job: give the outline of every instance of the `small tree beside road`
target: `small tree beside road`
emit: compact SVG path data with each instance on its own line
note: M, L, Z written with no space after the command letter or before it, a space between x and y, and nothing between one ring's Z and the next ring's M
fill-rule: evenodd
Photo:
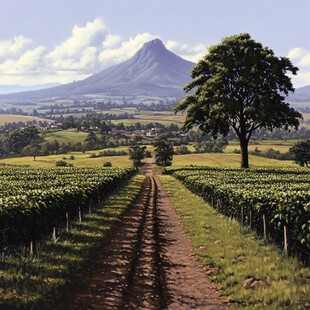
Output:
M155 161L157 165L162 166L170 166L172 161L174 152L172 143L169 141L166 135L162 135L157 138L157 139L154 144L155 148Z
M140 166L141 165L141 161L146 157L145 149L146 151L146 146L140 146L136 143L132 143L130 147L129 148L129 159L133 161L133 165L136 167Z

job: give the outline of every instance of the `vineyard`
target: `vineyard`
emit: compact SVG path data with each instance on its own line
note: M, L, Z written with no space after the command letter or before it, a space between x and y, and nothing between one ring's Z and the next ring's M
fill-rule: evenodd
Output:
M69 231L71 221L77 219L81 222L84 214L87 213L91 214L93 206L100 201L110 192L132 176L135 172L133 169L123 168L42 168L38 169L22 166L4 166L0 168L0 225L1 239L0 244L1 248L20 244L25 245L29 245L30 254L35 254L37 241L48 234L53 234L54 239L57 239L58 230L65 227Z
M166 168L167 173L172 173L176 178L180 180L191 190L201 196L220 212L229 217L236 218L244 225L248 225L251 229L255 230L267 240L272 240L281 245L285 252L299 255L301 259L309 263L310 239L310 171L302 169L290 168L279 169L271 168L264 168L247 170L199 167Z

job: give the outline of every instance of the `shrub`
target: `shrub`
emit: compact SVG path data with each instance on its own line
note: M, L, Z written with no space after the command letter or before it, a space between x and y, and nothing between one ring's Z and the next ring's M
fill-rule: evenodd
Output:
M112 167L112 163L108 161L107 161L103 163L103 167Z
M61 160L56 162L56 166L61 167L73 167L73 164L68 163L65 161Z

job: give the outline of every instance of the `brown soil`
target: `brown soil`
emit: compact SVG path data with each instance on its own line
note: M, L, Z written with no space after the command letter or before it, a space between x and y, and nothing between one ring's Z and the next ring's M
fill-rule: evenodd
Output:
M78 275L73 285L62 294L61 304L53 305L51 309L169 309L223 309L227 307L220 298L215 286L208 279L203 267L197 260L176 214L171 207L171 203L169 199L157 178L152 175L152 163L150 159L141 170L147 177L139 198L135 204L127 209L121 218L120 224L113 228L113 232L98 255L94 264L89 268L85 274Z

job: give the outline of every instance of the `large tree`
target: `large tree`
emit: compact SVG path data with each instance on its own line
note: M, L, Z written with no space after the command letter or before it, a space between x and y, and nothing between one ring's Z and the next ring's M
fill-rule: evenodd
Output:
M195 90L178 103L174 112L186 110L186 116L183 126L183 130L187 131L196 126L204 133L211 133L215 139L219 133L226 136L232 127L240 141L241 161L241 167L249 168L248 153L248 143L254 131L265 128L271 131L275 128L289 129L291 127L298 129L301 114L297 112L284 101L286 95L294 90L291 80L287 73L296 74L298 70L287 57L277 57L271 49L252 39L249 34L239 34L223 39L220 44L210 47L205 57L193 68L191 75L193 80L183 87L186 92Z

